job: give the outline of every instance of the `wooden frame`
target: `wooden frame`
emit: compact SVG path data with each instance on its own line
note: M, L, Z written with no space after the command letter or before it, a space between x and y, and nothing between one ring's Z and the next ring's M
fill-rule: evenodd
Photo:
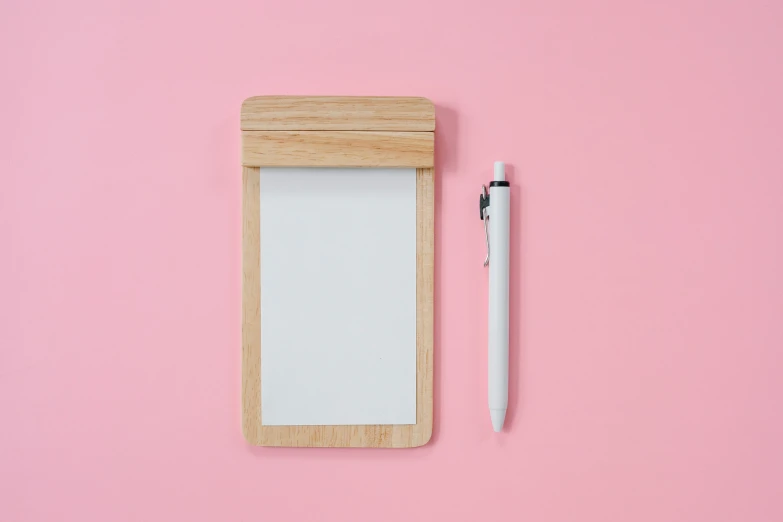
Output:
M268 446L343 447L414 447L426 444L431 437L433 417L433 298L434 240L434 106L424 98L361 97L307 97L271 96L248 98L243 104L241 114L243 181L242 412L243 434L250 444ZM282 166L341 167L401 167L416 168L416 229L417 238L416 293L416 425L293 426L264 426L261 422L261 367L262 363L260 301L260 168Z

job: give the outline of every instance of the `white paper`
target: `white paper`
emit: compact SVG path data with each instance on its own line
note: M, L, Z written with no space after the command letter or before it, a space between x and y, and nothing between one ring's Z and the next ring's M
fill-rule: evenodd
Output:
M416 424L416 169L278 168L260 169L261 313L262 425Z

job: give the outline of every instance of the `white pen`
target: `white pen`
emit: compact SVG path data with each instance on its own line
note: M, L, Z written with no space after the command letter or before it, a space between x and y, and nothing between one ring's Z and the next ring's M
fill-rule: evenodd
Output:
M494 162L494 179L490 184L489 193L484 185L480 199L480 208L481 218L484 222L487 247L487 256L484 262L485 266L489 265L488 330L488 398L491 421L495 432L501 431L505 420L508 401L509 307L509 251L510 229L510 185L505 179L505 167L503 162Z

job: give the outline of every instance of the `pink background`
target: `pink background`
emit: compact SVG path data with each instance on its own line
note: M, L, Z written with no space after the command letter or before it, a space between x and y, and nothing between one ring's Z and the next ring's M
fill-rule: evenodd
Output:
M782 6L781 2L671 2L485 1L462 5L446 1L239 1L197 2L4 0L0 9L0 241L0 519L4 521L297 520L766 521L783 520L783 163ZM437 103L437 211L435 432L430 444L415 451L281 450L248 447L240 432L240 228L239 107L245 97L265 94L422 95ZM476 196L497 158L508 161L514 186L511 403L505 432L493 435L486 406L486 270Z

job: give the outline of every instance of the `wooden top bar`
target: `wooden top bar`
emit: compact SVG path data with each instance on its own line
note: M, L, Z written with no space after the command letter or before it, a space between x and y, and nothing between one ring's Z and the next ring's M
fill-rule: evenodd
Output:
M242 104L241 115L241 130L246 131L384 131L433 132L435 128L435 118L434 105L430 100L420 97L390 97L258 96L246 99Z

